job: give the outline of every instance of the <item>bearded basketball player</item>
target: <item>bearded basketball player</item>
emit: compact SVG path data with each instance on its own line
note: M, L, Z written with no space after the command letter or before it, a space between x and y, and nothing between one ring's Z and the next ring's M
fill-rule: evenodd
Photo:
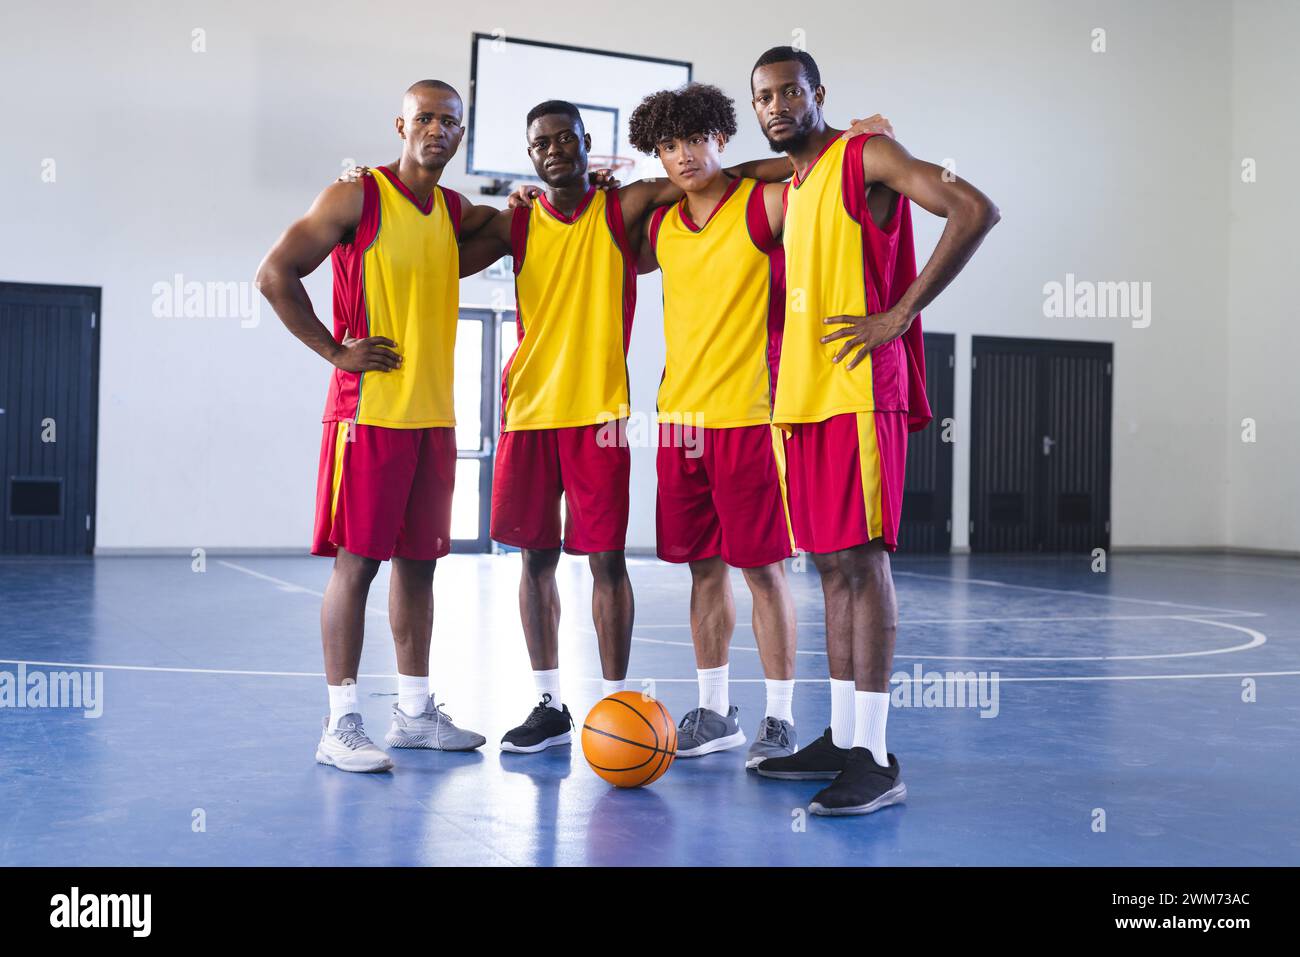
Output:
M889 557L897 546L908 433L929 423L919 313L955 278L999 219L997 208L979 190L935 165L916 159L889 137L870 134L847 139L827 124L823 111L826 94L816 62L807 52L779 46L762 54L751 73L752 107L773 150L788 155L796 171L786 194L783 239L786 257L787 317L772 421L784 430L791 514L797 547L813 554L823 588L831 685L831 726L824 735L791 756L770 758L757 765L760 776L790 779L831 779L809 804L813 813L832 815L866 814L906 799L898 758L886 750L889 684L897 626L897 604ZM916 273L909 202L945 219L944 232L924 269Z

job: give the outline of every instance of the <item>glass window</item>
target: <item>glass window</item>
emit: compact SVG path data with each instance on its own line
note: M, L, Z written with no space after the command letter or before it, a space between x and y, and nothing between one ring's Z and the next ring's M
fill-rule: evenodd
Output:
M480 479L482 463L476 459L459 459L456 466L456 483L453 497L451 534L453 540L477 540L479 536L480 516Z
M499 367L503 370L516 348L518 343L516 319L514 313L503 313L500 325L500 342Z
M484 372L483 365L482 343L483 325L479 319L460 319L457 333L454 362L454 401L455 405L457 446L458 450L477 451L482 447L481 404Z

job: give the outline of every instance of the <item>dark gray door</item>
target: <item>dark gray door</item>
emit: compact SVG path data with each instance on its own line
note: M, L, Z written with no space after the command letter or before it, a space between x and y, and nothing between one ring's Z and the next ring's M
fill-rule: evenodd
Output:
M932 424L908 437L906 473L900 531L900 548L909 553L948 553L951 549L953 442L944 440L943 420L954 415L955 335L928 332L923 335L926 370L926 390L933 416Z
M1045 510L1041 536L1043 550L1075 552L1109 547L1112 348L1106 343L1103 348L1050 352L1043 357L1046 379L1047 399L1044 405L1043 480Z
M94 546L100 289L0 282L0 479L3 483L3 524L0 528L0 554L91 554Z
M971 551L1083 551L1109 547L1110 519L1111 391L1114 347L1109 343L974 337L972 354Z

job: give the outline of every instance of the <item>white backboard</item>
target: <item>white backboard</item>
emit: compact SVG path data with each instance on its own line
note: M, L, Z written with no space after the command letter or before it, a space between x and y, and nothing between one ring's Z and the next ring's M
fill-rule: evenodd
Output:
M526 116L530 109L548 99L568 100L578 106L592 142L591 153L636 157L643 162L627 179L663 175L657 160L639 156L627 141L628 121L633 110L646 95L662 89L673 89L691 81L692 65L688 62L631 55L475 32L473 39L467 142L467 173L511 180L537 180L526 150Z

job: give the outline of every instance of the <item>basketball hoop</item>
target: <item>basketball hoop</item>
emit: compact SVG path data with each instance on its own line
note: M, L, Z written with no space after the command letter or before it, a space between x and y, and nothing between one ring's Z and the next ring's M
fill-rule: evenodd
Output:
M588 170L608 169L612 170L615 177L621 181L625 181L627 176L634 170L637 164L637 158L614 155L594 154L588 154Z

